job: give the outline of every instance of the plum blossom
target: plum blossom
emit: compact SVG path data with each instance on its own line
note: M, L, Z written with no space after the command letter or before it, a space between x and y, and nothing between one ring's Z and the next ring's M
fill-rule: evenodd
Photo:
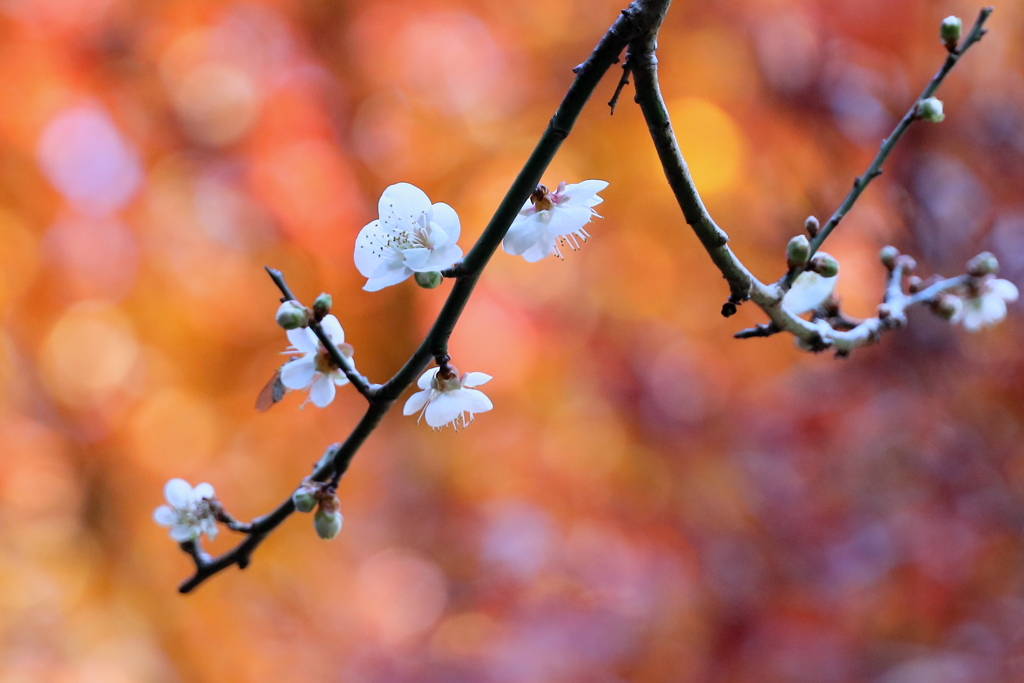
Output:
M1007 280L995 278L988 278L983 281L967 295L961 297L962 305L955 313L951 319L951 323L962 323L965 329L974 332L1002 321L1005 317L1007 312L1007 303L1016 301L1019 295L1017 287Z
M783 298L781 306L794 315L801 315L814 310L823 304L833 292L837 281L838 275L826 278L813 271L808 270L799 275ZM819 252L819 256L829 256L823 252Z
M312 330L308 328L288 329L287 336L292 345L286 353L298 355L282 367L280 380L288 390L300 390L309 389L309 395L303 405L311 400L317 407L324 408L332 402L336 393L336 387L350 382ZM326 315L321 322L322 329L344 356L350 358L353 352L351 346L344 343L344 333L341 325L334 315Z
M567 245L574 250L578 250L580 241L585 241L590 236L583 227L595 216L601 217L592 208L604 200L596 194L608 186L607 182L599 180L587 180L580 183L567 185L563 180L552 193L543 185L539 185L522 208L509 229L503 241L503 248L505 252L515 256L521 255L527 262L535 262L553 253L562 259L560 246Z
M422 190L408 183L398 183L385 189L378 203L379 219L363 227L356 239L354 259L359 272L368 279L363 289L367 291L376 291L404 280L415 272L436 272L448 267L462 257L462 250L456 243L460 234L460 221L454 209L445 203L432 203Z
M165 483L164 494L168 505L161 505L154 510L153 517L158 524L170 528L169 536L179 543L197 539L203 532L213 541L218 531L216 513L216 501L213 487L208 483L202 483L193 488L184 479L174 478Z
M464 429L474 418L474 414L489 411L493 406L489 398L482 392L473 388L492 380L491 376L478 372L468 372L459 377L456 369L450 367L448 376L438 374L441 368L433 368L422 374L417 383L421 391L414 394L407 400L403 410L403 415L411 415L418 412L417 424L424 416L428 425L435 429L450 425L457 431L460 417ZM465 413L469 413L469 420L465 418Z

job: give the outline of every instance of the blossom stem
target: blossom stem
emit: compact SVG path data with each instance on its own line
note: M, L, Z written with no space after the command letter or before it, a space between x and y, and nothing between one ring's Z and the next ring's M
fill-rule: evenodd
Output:
M856 202L867 186L872 180L882 174L882 166L899 140L914 121L918 120L917 109L918 103L932 96L937 90L945 78L966 51L983 37L988 30L983 26L995 8L986 6L980 10L979 15L971 30L958 48L949 51L941 67L895 127L891 134L883 140L878 152L864 173L855 179L853 186L843 201L830 218L811 241L811 256L814 255ZM783 290L787 290L796 278L805 269L796 269L787 274L782 283Z
M357 371L350 359L345 357L324 331L320 323L311 319L308 324L309 329L313 331L330 356L333 362L338 366L353 385L368 401L372 401L379 387L370 383L368 379ZM266 270L283 295L282 302L290 300L297 301L285 281L282 273L278 270L265 265Z

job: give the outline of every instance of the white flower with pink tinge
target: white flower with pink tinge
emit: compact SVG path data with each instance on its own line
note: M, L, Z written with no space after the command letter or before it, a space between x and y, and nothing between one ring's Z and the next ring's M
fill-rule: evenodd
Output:
M197 539L204 532L212 541L218 532L215 510L212 503L215 499L214 488L209 483L202 483L193 488L187 481L179 478L169 480L165 485L164 494L168 505L161 505L154 510L153 517L158 524L170 528L170 537L179 543Z
M587 180L577 184L560 183L554 192L549 192L545 186L539 185L514 220L503 241L503 251L512 255L521 255L527 262L535 262L553 253L560 258L564 257L559 246L567 245L574 250L579 248L579 242L584 241L590 236L583 227L595 216L600 217L592 208L604 200L596 194L608 186L607 182L599 180Z
M323 408L332 402L336 393L336 387L350 382L312 330L306 327L286 331L292 346L286 353L297 354L298 357L285 364L281 370L281 381L288 390L300 390L309 389L309 395L305 403L311 401L318 407ZM320 323L323 330L331 341L347 359L352 357L352 346L344 343L344 333L341 325L334 315L326 315Z
M493 406L489 398L482 392L473 388L489 381L493 378L485 373L475 372L466 373L459 377L456 369L450 366L451 373L448 377L438 376L441 368L433 368L425 372L419 379L417 384L421 390L408 399L403 410L403 415L411 415L419 412L417 423L424 418L429 426L436 429L449 425L458 430L460 417L463 429L473 420L475 414L491 410Z
M977 288L973 296L962 296L962 305L951 319L951 323L962 323L966 330L974 332L1002 321L1007 313L1007 303L1017 301L1019 294L1017 287L1006 279L990 278L983 281Z

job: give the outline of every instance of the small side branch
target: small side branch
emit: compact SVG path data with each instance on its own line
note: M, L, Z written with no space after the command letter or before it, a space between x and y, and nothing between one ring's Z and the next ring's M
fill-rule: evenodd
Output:
M308 325L326 349L332 360L342 371L361 395L369 401L373 401L378 390L378 385L372 385L366 377L357 372L351 360L344 355L325 333L320 323L311 319ZM266 266L265 269L282 293L282 302L290 300L297 301L284 279L283 275L279 270Z
M628 59L623 64L623 72L612 97L607 104L610 108L610 115L614 115L614 112L621 94L624 88L629 82L629 76L631 68Z

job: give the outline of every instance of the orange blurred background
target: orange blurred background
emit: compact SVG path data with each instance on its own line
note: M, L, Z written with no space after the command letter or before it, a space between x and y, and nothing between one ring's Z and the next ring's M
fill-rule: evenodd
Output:
M660 681L958 683L1024 680L1024 322L1017 304L1004 324L974 336L917 310L910 327L843 361L801 353L787 337L734 342L732 332L764 320L751 304L727 321L718 314L728 290L681 219L628 89L612 118L606 106L619 72L605 79L544 181L595 179L610 181L591 240L577 253L535 264L497 253L452 340L453 362L463 371L488 372L494 408L463 433L434 432L393 410L359 454L339 489L346 526L332 543L317 539L308 516L293 516L262 545L247 571L227 570L185 598L175 592L192 563L150 518L168 478L208 481L233 515L247 520L284 500L329 443L342 439L361 414L364 401L349 387L324 411L290 396L265 415L253 410L254 397L281 361L286 337L273 321L278 293L261 266L279 267L304 302L330 291L361 372L384 382L415 348L449 289L420 290L410 281L371 295L352 264L353 242L386 185L407 180L459 211L467 250L530 151L583 59L616 16L623 0L247 1L5 0L0 13L0 682L494 681L500 683ZM661 80L682 146L710 210L749 267L765 281L782 274L784 246L810 212L826 219L944 57L938 22L952 12L971 25L979 7L961 0L709 0L672 6L660 39ZM915 126L826 247L842 264L839 291L852 314L871 315L883 289L877 249L890 242L918 258L921 274L955 275L983 248L1000 256L1003 277L1024 286L1024 4L998 4L988 36L966 56L941 89L948 120ZM221 552L238 538L225 530L207 549Z

